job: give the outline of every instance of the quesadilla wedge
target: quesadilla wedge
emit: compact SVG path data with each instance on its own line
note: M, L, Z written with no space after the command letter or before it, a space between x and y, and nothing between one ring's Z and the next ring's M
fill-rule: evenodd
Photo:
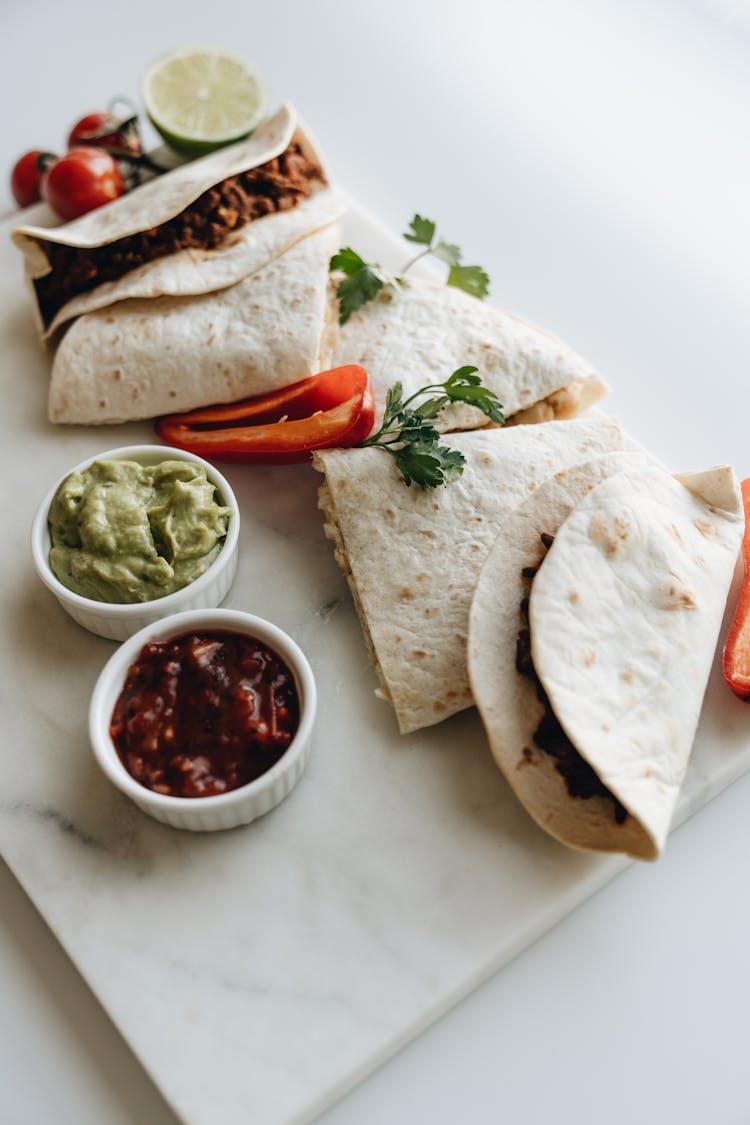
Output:
M40 328L45 339L71 318L129 298L195 295L226 288L267 264L300 238L339 218L345 208L342 199L331 187L321 156L290 106L284 106L246 140L167 172L108 204L58 227L20 226L11 233L23 255Z
M147 418L262 394L290 385L330 366L335 317L328 314L333 297L327 264L338 243L338 230L334 224L308 236L245 279L225 289L196 296L128 300L79 317L64 335L53 360L48 406L50 420L57 423L100 424Z
M465 665L470 603L476 582L501 518L528 496L546 477L564 467L623 446L624 436L617 421L603 416L504 429L496 428L451 435L448 443L467 458L461 478L434 491L406 487L390 456L377 449L330 450L314 454L313 465L326 475L318 497L325 516L325 534L334 542L336 559L348 579L380 685L380 693L393 704L402 734L436 723L473 704Z
M510 423L551 421L576 417L608 393L609 387L586 360L553 334L514 315L496 309L458 289L430 281L416 280L402 281L397 288L387 287L342 325L335 361L337 365L356 361L370 373L376 404L381 415L388 387L400 379L406 397L423 386L441 382L447 373L467 363L477 366L484 385L497 395ZM440 429L464 430L487 425L487 418L476 408L458 403L445 408L440 417Z
M735 476L727 466L677 478L631 454L600 458L556 475L499 523L499 533L484 563L471 607L468 658L471 685L496 762L524 806L543 829L568 846L586 850L624 853L639 859L654 860L662 851L690 754L741 537L742 511Z

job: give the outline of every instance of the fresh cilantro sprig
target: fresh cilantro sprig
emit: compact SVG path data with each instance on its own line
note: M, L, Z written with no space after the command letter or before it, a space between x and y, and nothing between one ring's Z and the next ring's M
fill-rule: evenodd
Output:
M344 324L355 311L374 298L386 284L398 285L406 273L419 260L429 255L448 265L449 270L446 284L460 289L479 299L486 297L489 290L489 275L479 266L461 264L462 253L458 246L438 238L435 222L416 213L403 237L422 248L402 269L397 277L390 276L376 263L368 263L350 247L342 248L330 261L330 271L343 271L345 276L336 289L339 306L339 323Z
M360 447L376 447L384 450L392 456L407 486L414 483L423 488L433 488L456 480L462 475L465 459L460 451L440 444L440 434L432 422L444 407L454 402L463 402L478 408L490 419L501 425L504 421L503 409L494 392L483 386L475 366L465 366L458 369L443 383L425 386L404 400L401 381L394 383L387 393L383 422L378 431L360 443ZM425 399L418 405L414 405L417 399Z

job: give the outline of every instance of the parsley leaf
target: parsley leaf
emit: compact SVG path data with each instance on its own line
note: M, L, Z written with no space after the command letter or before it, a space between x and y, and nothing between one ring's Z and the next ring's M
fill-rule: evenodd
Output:
M492 421L498 424L504 424L505 419L502 408L494 392L482 385L480 376L476 373L478 369L472 366L465 366L455 371L443 385L447 399L452 402L459 401L478 408Z
M391 454L407 486L414 483L423 488L431 488L454 481L462 475L465 459L461 452L440 444L440 433L431 422L443 408L453 402L465 402L480 409L493 421L500 424L504 422L502 407L493 391L483 386L475 366L465 366L458 369L443 383L425 386L404 400L402 383L398 381L388 389L382 425L376 433L359 443L360 447L378 447ZM426 399L419 405L412 405L420 398Z
M343 247L331 258L329 270L340 270L348 276L352 276L360 270L368 265L351 247Z
M407 485L414 483L419 484L422 488L435 487L456 479L462 473L465 460L460 451L436 444L416 443L404 446L395 452L395 462Z
M435 234L436 226L435 222L416 214L409 224L411 233L404 233L403 237L407 240L422 245L431 246Z
M450 266L457 266L460 261L461 255L460 249L457 245L444 242L441 239L432 250L432 255Z
M353 313L375 297L385 285L397 286L400 280L417 261L430 255L450 267L446 284L458 288L479 299L486 297L489 290L489 276L479 265L461 265L462 254L458 245L436 238L436 222L415 213L409 224L409 229L402 236L422 249L402 268L400 277L389 276L378 264L367 262L350 247L344 247L331 258L329 269L342 271L346 276L337 286L336 293L339 303L339 321L343 326Z
M452 264L446 284L460 289L479 299L483 299L488 295L490 279L488 275L480 266L465 266L457 264Z
M343 325L358 309L375 297L385 284L383 278L376 272L380 267L367 264L351 247L344 247L331 258L329 270L342 270L346 276L337 286L336 293L339 304L339 323Z

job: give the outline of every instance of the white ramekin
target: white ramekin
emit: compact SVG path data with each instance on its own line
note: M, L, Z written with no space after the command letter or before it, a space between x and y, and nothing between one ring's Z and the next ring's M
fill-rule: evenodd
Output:
M91 699L89 714L89 735L97 761L109 780L149 815L173 827L197 831L210 831L233 828L248 823L271 810L291 792L303 773L309 754L311 733L316 711L316 685L309 663L298 645L282 630L261 618L242 611L216 609L184 612L170 617L142 630L119 647L102 670ZM110 735L110 725L113 709L123 687L128 670L146 643L170 638L192 631L217 629L247 634L261 641L280 655L294 675L300 706L299 726L290 745L278 762L258 778L244 786L216 796L188 798L158 794L141 785L129 774L118 755Z
M70 616L89 631L111 639L122 640L165 616L186 610L218 607L228 593L236 575L240 520L238 502L228 482L210 463L195 455L164 445L134 445L105 451L90 457L66 472L51 489L39 507L32 526L31 537L32 556L37 574ZM219 554L207 571L186 587L162 598L142 603L128 604L105 603L84 597L66 588L54 575L48 562L51 545L48 521L49 508L59 486L71 472L84 470L97 460L132 460L147 466L167 460L182 460L202 466L220 494L221 502L232 510L225 542Z

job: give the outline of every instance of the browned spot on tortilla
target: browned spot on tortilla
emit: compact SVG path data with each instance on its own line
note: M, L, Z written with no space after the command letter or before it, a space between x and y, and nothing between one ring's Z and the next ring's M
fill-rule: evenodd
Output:
M392 522L395 518L396 514L394 508L389 507L384 510L384 514L385 518Z
M401 600L413 600L415 596L414 592L408 587L403 587L398 593L397 597Z
M211 330L206 340L206 346L210 347L213 343L216 337L214 332Z
M419 534L426 538L435 540L436 536L434 531L427 529L420 529Z
M121 338L121 333L115 333L110 341L110 346L114 346L120 342Z
M583 663L585 667L590 667L596 662L596 654L594 649L589 646L583 651Z
M619 553L622 545L629 537L630 529L630 521L625 516L615 516L610 526L605 516L597 512L591 519L589 526L589 533L593 541L609 556L614 556Z
M647 778L651 777L652 775L652 771L650 767L646 767L643 771L643 776Z
M115 382L120 382L122 373L120 369L114 369L112 373L112 380Z
M683 542L681 534L679 529L676 524L672 523L670 529L672 535L679 544Z
M713 524L700 518L697 518L692 522L701 535L705 538L716 538L716 530Z
M602 723L600 727L600 729L604 732L609 732L611 728L610 729L610 725L606 723Z
M629 666L624 669L622 673L622 677L623 681L629 684L633 682L635 677L635 673L632 666Z
M571 604L578 604L580 601L580 595L577 590L573 589L568 592L568 599Z
M691 609L696 608L697 603L695 594L693 590L685 584L678 582L673 582L669 584L666 592L667 604L666 608L671 609L681 609L679 608Z
M440 700L434 700L432 706L432 708L435 713L439 714L443 713L446 709L445 704Z
M114 317L111 315L107 315L105 318L105 322L106 324L110 324L114 323Z
M432 608L428 607L425 607L424 612L424 617L428 617L432 616L433 612Z
M417 659L422 659L426 658L428 654L423 650L414 650L411 655Z
M485 342L480 345L481 349L484 350L491 350L492 346L490 343Z
M133 386L131 390L131 399L134 401L139 397L140 391L137 386Z
M169 397L174 398L178 397L177 396L177 392L173 389L169 391Z
M480 459L482 465L486 466L491 467L493 462L491 456L484 454Z
M454 639L457 643L463 647L465 647L467 643L467 639L464 634L456 633L454 635Z
M524 746L521 755L516 764L516 769L519 770L534 763L535 757L533 750L529 746Z
M100 408L104 408L108 405L107 404L106 400L99 400L99 406Z
M481 545L480 545L476 543L472 543L470 546L470 550L475 553L481 550Z
M416 577L416 581L420 582L424 582L428 581L428 576L425 572L420 572Z

